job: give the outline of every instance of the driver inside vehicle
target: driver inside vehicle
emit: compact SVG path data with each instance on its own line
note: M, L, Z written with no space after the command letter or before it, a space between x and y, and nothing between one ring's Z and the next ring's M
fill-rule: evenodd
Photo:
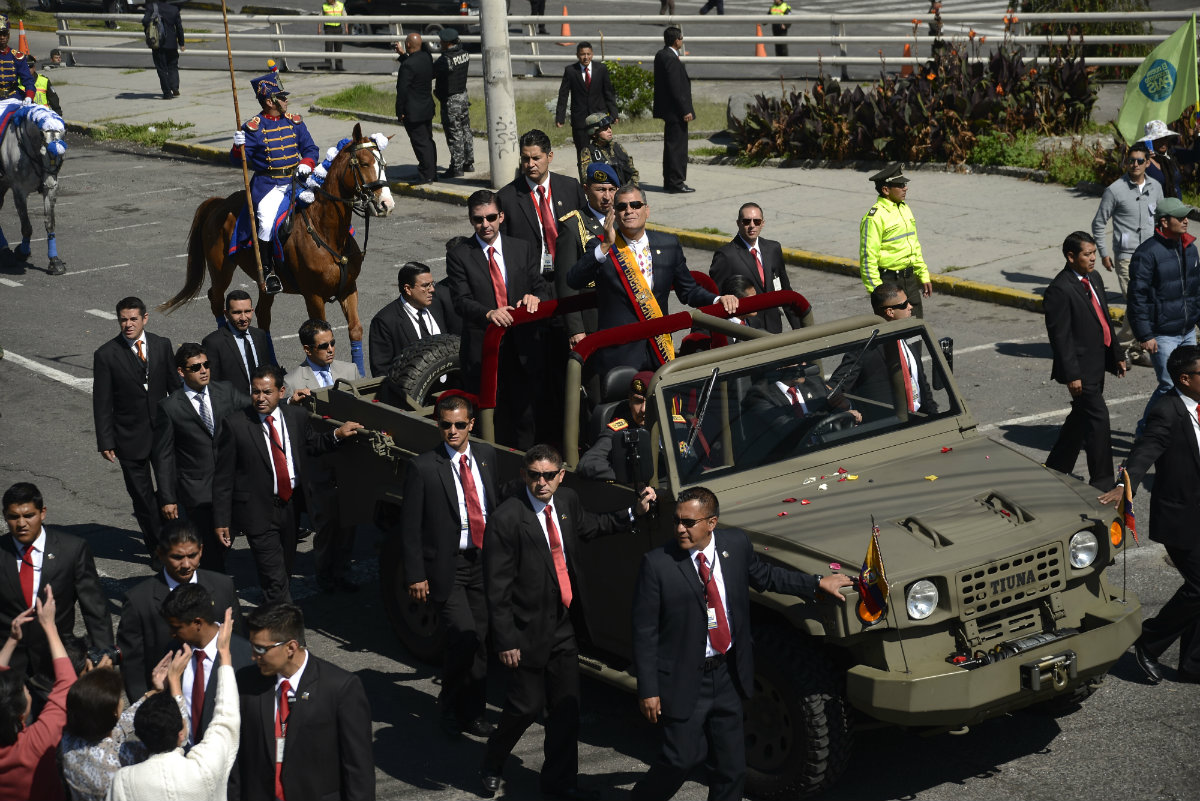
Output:
M831 387L823 381L820 365L803 361L784 366L754 383L746 396L745 412L756 417L764 425L775 426L804 418L822 417L839 412L847 412L855 423L861 422L863 415L853 408L839 391L831 397Z

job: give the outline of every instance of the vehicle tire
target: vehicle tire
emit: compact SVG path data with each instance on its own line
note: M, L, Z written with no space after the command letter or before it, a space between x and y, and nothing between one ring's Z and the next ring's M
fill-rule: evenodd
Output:
M747 702L745 723L747 772L747 795L768 799L794 799L808 797L833 784L845 770L851 751L852 737L843 680L837 667L821 649L798 632L777 624L768 624L755 629L755 656L754 697Z
M416 602L409 597L404 572L404 563L399 529L387 532L380 559L380 583L382 599L391 627L403 646L416 658L426 663L440 664L443 647L442 636L433 604Z
M453 334L439 334L419 341L405 348L395 360L389 370L381 392L386 396L381 399L393 405L404 404L403 398L407 398L409 408L432 406L436 396L449 389L461 388L459 352L460 348L460 336Z

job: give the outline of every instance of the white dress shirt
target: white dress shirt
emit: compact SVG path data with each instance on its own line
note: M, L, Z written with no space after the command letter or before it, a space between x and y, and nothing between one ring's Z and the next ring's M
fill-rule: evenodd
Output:
M501 236L498 232L493 243L489 244L476 235L476 240L482 249L486 264L488 261L488 250L495 247L495 252L494 256L507 291L507 272L502 247Z
M469 529L469 519L465 496L461 481L461 460L463 455L443 444L451 463L457 497L460 520L460 529L459 550L463 551L473 547ZM472 476L482 509L485 525L487 520L486 492L477 461L469 446L465 454L470 460L469 470Z
M716 584L730 631L731 641L731 648L734 641L734 634L730 617L726 591L723 579L723 573L720 562L716 557L715 536L712 536L704 549L690 551L689 556L699 578L700 570L697 555L702 552L711 571L711 580ZM706 658L716 656L718 652L713 649L710 638L705 637Z
M242 333L234 330L233 335L238 345L238 349L248 376L250 375L249 362L247 359L247 351L254 358L256 366L263 363L259 360L251 337L249 331Z
M808 413L802 390L799 388L776 380L775 385L784 395L787 399L790 406L795 406L792 390L795 390L795 397L799 402L799 406L802 414L807 415Z
M526 176L526 183L529 190L536 214L540 222L539 231L542 241L541 249L543 260L547 254L544 226L557 226L557 219L554 214L554 206L550 183L550 175L548 171L540 184L533 182ZM543 189L551 216L550 220L542 220L542 211L538 192L539 188Z
M654 286L653 275L653 260L647 233L643 230L641 237L635 240L625 240L632 251L649 288L652 292ZM603 263L608 260L608 255L604 253L599 244L594 248L594 257L598 262Z
M208 643L202 649L205 653L204 667L205 685L205 692L215 692L215 684L212 679L216 669L216 659L218 652L217 646L220 624L218 624L218 631ZM192 709L192 697L195 675L195 651L193 657L189 659L181 680L182 692L189 715ZM189 720L184 720L188 730L188 742L193 745L195 744L192 739L194 729L193 722Z
M553 497L548 505L537 498L526 488L527 495L530 501L532 509L537 519L547 543L548 548L552 551L549 533L547 529L544 511L547 507L551 507L551 513L557 521L557 516L556 509L553 504ZM556 521L556 525L565 560L565 538L562 532L561 527Z
M920 410L922 403L918 369L919 365L914 356L906 341L900 339L901 347L901 351L908 365L910 390L911 389L914 410Z
M297 476L296 465L292 445L281 410L278 406L270 415L274 421L274 427L283 445L291 486L295 489ZM266 423L266 416L260 414L261 432L267 447L268 459L272 473L272 488L278 487L278 477L275 473L275 464L271 449L275 447L271 439L270 428Z
M408 316L415 330L418 339L422 338L419 319L424 319L427 328L430 336L435 336L442 333L433 316L430 312L428 308L418 309L412 305L405 299L402 303L402 307Z
M273 708L276 719L278 716L280 688L283 681L288 680L290 689L288 696L289 698L289 709L293 709L296 699L296 694L309 657L306 648L304 651L304 660L299 669L290 677L284 676L280 674L276 676L274 692L274 704Z
M180 586L180 582L176 581L165 569L162 572L169 591L173 591L176 587ZM188 583L191 584L198 584L198 573L194 570Z
M1200 420L1197 416L1197 409L1198 403L1181 392L1176 388L1175 390L1182 400L1188 413L1191 425L1191 429L1196 439L1197 447L1200 450Z

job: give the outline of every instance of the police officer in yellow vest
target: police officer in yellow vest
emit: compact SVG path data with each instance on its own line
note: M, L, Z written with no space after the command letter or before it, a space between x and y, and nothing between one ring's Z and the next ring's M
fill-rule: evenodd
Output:
M333 2L323 2L322 7L322 16L328 18L340 18L346 16L345 4L340 0L333 0ZM345 33L345 25L340 21L331 21L327 20L322 23L323 35L339 35ZM336 52L342 52L342 41L326 41L324 47L325 52L329 53ZM329 69L337 71L343 71L343 63L341 59L334 60L330 59L326 63Z
M784 0L772 0L772 4L768 12L774 16L790 15L791 11L791 6ZM786 36L790 25L786 24L782 24L782 19L779 23L773 22L771 26L773 36ZM787 44L774 44L775 55L785 57L789 55Z
M917 235L915 220L910 208L905 201L909 179L902 173L902 164L893 164L870 177L880 196L860 222L860 267L862 279L868 293L884 282L892 282L901 286L912 303L914 316L923 317L921 298L932 296L932 283Z
M48 107L61 116L62 112L59 99L48 78L37 70L37 61L35 55L29 54L26 58L30 72L35 82L35 92L33 102Z

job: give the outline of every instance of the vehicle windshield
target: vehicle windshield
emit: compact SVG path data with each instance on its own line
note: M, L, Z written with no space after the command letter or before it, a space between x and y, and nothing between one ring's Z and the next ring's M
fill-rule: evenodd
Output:
M877 334L846 344L791 355L743 367L720 367L706 405L704 398L711 375L673 384L668 377L658 389L668 410L671 450L682 484L696 483L713 474L725 475L789 460L852 442L958 415L961 410L947 389L940 362L930 356L935 345L921 329Z

